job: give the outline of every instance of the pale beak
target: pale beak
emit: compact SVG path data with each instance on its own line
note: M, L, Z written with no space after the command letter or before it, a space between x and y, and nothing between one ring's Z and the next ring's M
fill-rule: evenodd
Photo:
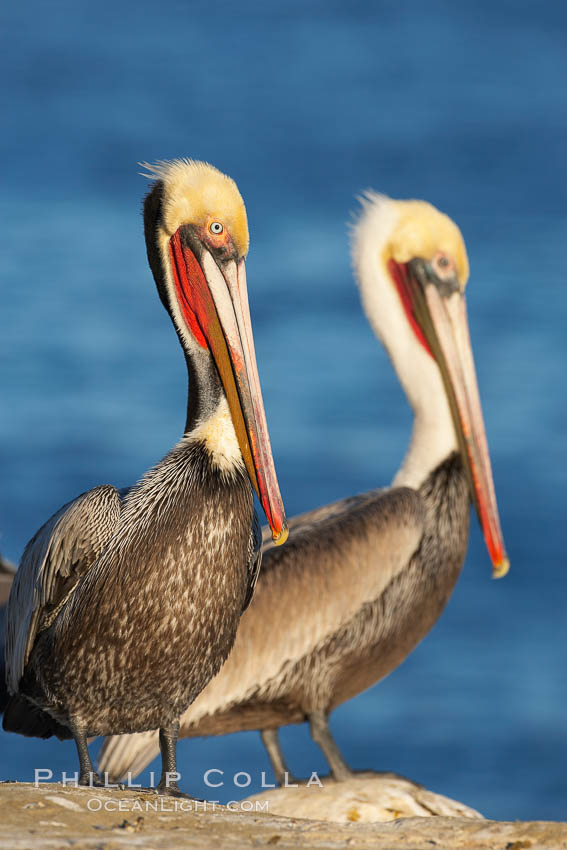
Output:
M274 466L256 361L248 301L244 260L231 260L219 266L209 251L204 247L199 260L189 247L183 243L178 230L170 240L170 252L174 277L181 282L181 287L217 367L225 392L243 459L251 481L264 510L276 544L283 544L288 535L285 513Z
M493 577L502 577L508 572L509 567L499 518L487 441L468 325L465 296L457 286L440 288L427 274L423 260L415 260L406 265L406 281L410 289L415 316L441 372L470 485L471 493L493 565Z

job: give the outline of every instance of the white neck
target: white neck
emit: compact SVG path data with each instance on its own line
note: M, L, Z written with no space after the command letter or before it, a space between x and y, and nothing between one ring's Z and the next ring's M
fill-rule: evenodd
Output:
M414 412L415 419L409 448L404 460L393 481L394 485L418 488L433 470L459 447L440 371L436 363L417 338L409 323L396 288L385 266L383 258L386 241L396 225L397 217L396 203L387 198L374 195L364 205L363 213L354 231L352 249L354 266L358 279L364 308L373 330L384 344Z
M416 489L422 484L431 472L453 452L457 450L458 445L449 408L444 391L442 396L432 396L429 400L429 410L419 409L412 403L414 414L414 423L409 447L403 462L395 476L393 482L393 486L407 486ZM438 403L441 398L444 403Z

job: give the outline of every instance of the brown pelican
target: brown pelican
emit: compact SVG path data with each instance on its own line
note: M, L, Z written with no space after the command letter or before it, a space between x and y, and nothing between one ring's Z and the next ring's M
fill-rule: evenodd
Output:
M26 547L9 600L6 631L6 677L11 698L4 715L4 729L30 736L75 738L82 785L94 777L86 742L88 736L158 729L163 768L158 790L177 794L176 749L180 715L219 669L231 649L240 617L251 599L260 563L260 527L254 511L251 481L266 514L276 543L284 542L287 530L271 452L258 377L248 305L244 258L249 247L245 206L234 182L209 164L180 160L145 167L154 182L143 209L147 254L162 303L170 314L186 357L190 385L185 432L179 443L125 495L110 486L98 486L65 505L39 530Z
M241 621L236 642L228 661L181 718L181 736L194 736L260 729L279 783L287 770L278 742L277 729L282 725L309 720L313 739L321 746L336 780L351 775L330 732L327 717L334 708L379 681L402 662L438 619L458 578L467 549L470 499L476 507L497 577L509 569L500 528L467 322L464 292L469 270L464 242L457 225L431 205L417 201L398 201L369 193L353 233L353 258L367 317L388 352L416 416L409 449L390 489L372 491L299 516L290 521L290 540L282 552L266 541L262 569L254 600ZM101 768L116 776L139 772L154 757L157 747L155 732L107 740L102 751Z

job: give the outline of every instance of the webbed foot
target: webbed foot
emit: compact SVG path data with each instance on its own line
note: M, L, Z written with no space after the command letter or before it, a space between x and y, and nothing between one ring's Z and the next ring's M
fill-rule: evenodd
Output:
M196 799L185 793L180 790L176 782L168 782L161 780L154 790L156 794L166 796L191 800Z

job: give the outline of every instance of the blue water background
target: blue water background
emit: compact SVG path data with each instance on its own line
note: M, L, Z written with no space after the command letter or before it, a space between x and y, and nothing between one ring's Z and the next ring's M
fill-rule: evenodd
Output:
M236 178L247 203L251 232L248 279L258 359L276 464L288 514L390 482L407 445L412 417L390 365L364 319L350 271L346 228L358 192L370 186L397 197L425 197L456 218L466 238L471 262L469 315L499 502L512 568L504 582L490 581L490 563L475 521L464 572L448 608L429 637L390 678L335 711L331 727L353 767L395 770L498 818L565 818L567 814L567 651L565 550L567 289L565 276L566 210L567 5L554 2L418 1L179 3L71 0L49 4L32 1L3 8L2 35L1 228L0 549L15 561L37 527L67 499L99 483L131 484L178 439L184 422L186 382L183 359L147 268L139 209L145 186L136 162L185 155L209 160ZM248 771L255 791L269 766L257 734L182 742L178 751L186 790L225 801L245 794L231 784L234 772ZM0 778L31 779L35 767L75 771L74 745L0 734ZM299 776L325 767L304 726L285 729L282 739L292 767ZM225 771L226 785L213 794L201 782L211 766Z

